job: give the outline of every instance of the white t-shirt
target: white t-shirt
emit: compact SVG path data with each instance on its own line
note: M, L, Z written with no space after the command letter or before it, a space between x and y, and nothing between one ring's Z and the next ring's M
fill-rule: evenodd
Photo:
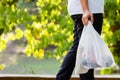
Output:
M81 4L80 0L68 0L68 8L67 6L69 15L82 14L83 13ZM91 12L92 13L103 13L104 11L104 0L88 0L88 5L89 9Z

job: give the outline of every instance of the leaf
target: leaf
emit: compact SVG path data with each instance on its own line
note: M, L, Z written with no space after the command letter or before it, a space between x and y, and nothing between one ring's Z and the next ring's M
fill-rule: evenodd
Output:
M0 64L0 70L4 70L5 66L6 65Z

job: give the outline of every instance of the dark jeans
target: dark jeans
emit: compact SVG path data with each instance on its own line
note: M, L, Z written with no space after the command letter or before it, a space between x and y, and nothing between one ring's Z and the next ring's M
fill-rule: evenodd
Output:
M74 22L74 39L73 43L64 59L59 71L56 76L56 80L70 80L70 78L74 69L75 65L76 57L77 48L79 43L79 39L80 39L83 27L82 20L81 21L82 15L83 14L79 14L77 15L73 15L71 16ZM96 31L100 34L101 33L103 18L103 14L101 13L97 13L99 14L93 14L94 16L94 21L93 25ZM94 69L90 69L87 73L83 74L80 74L80 80L94 80Z

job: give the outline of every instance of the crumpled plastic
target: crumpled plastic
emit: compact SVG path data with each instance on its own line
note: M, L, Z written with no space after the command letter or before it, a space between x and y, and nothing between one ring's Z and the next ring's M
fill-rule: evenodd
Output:
M87 26L84 26L81 37L81 39L80 39L77 51L76 60L75 70L75 74L80 74L85 73L90 69L91 69L100 68L98 69L105 67L109 67L113 65L114 64L115 64L113 56L111 52L106 44L99 34L97 33L93 26L91 22L89 21Z

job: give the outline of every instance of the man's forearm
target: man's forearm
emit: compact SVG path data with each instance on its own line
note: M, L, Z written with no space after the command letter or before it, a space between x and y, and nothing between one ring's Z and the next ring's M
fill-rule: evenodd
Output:
M82 6L83 12L88 11L89 11L88 2L88 0L80 0Z

